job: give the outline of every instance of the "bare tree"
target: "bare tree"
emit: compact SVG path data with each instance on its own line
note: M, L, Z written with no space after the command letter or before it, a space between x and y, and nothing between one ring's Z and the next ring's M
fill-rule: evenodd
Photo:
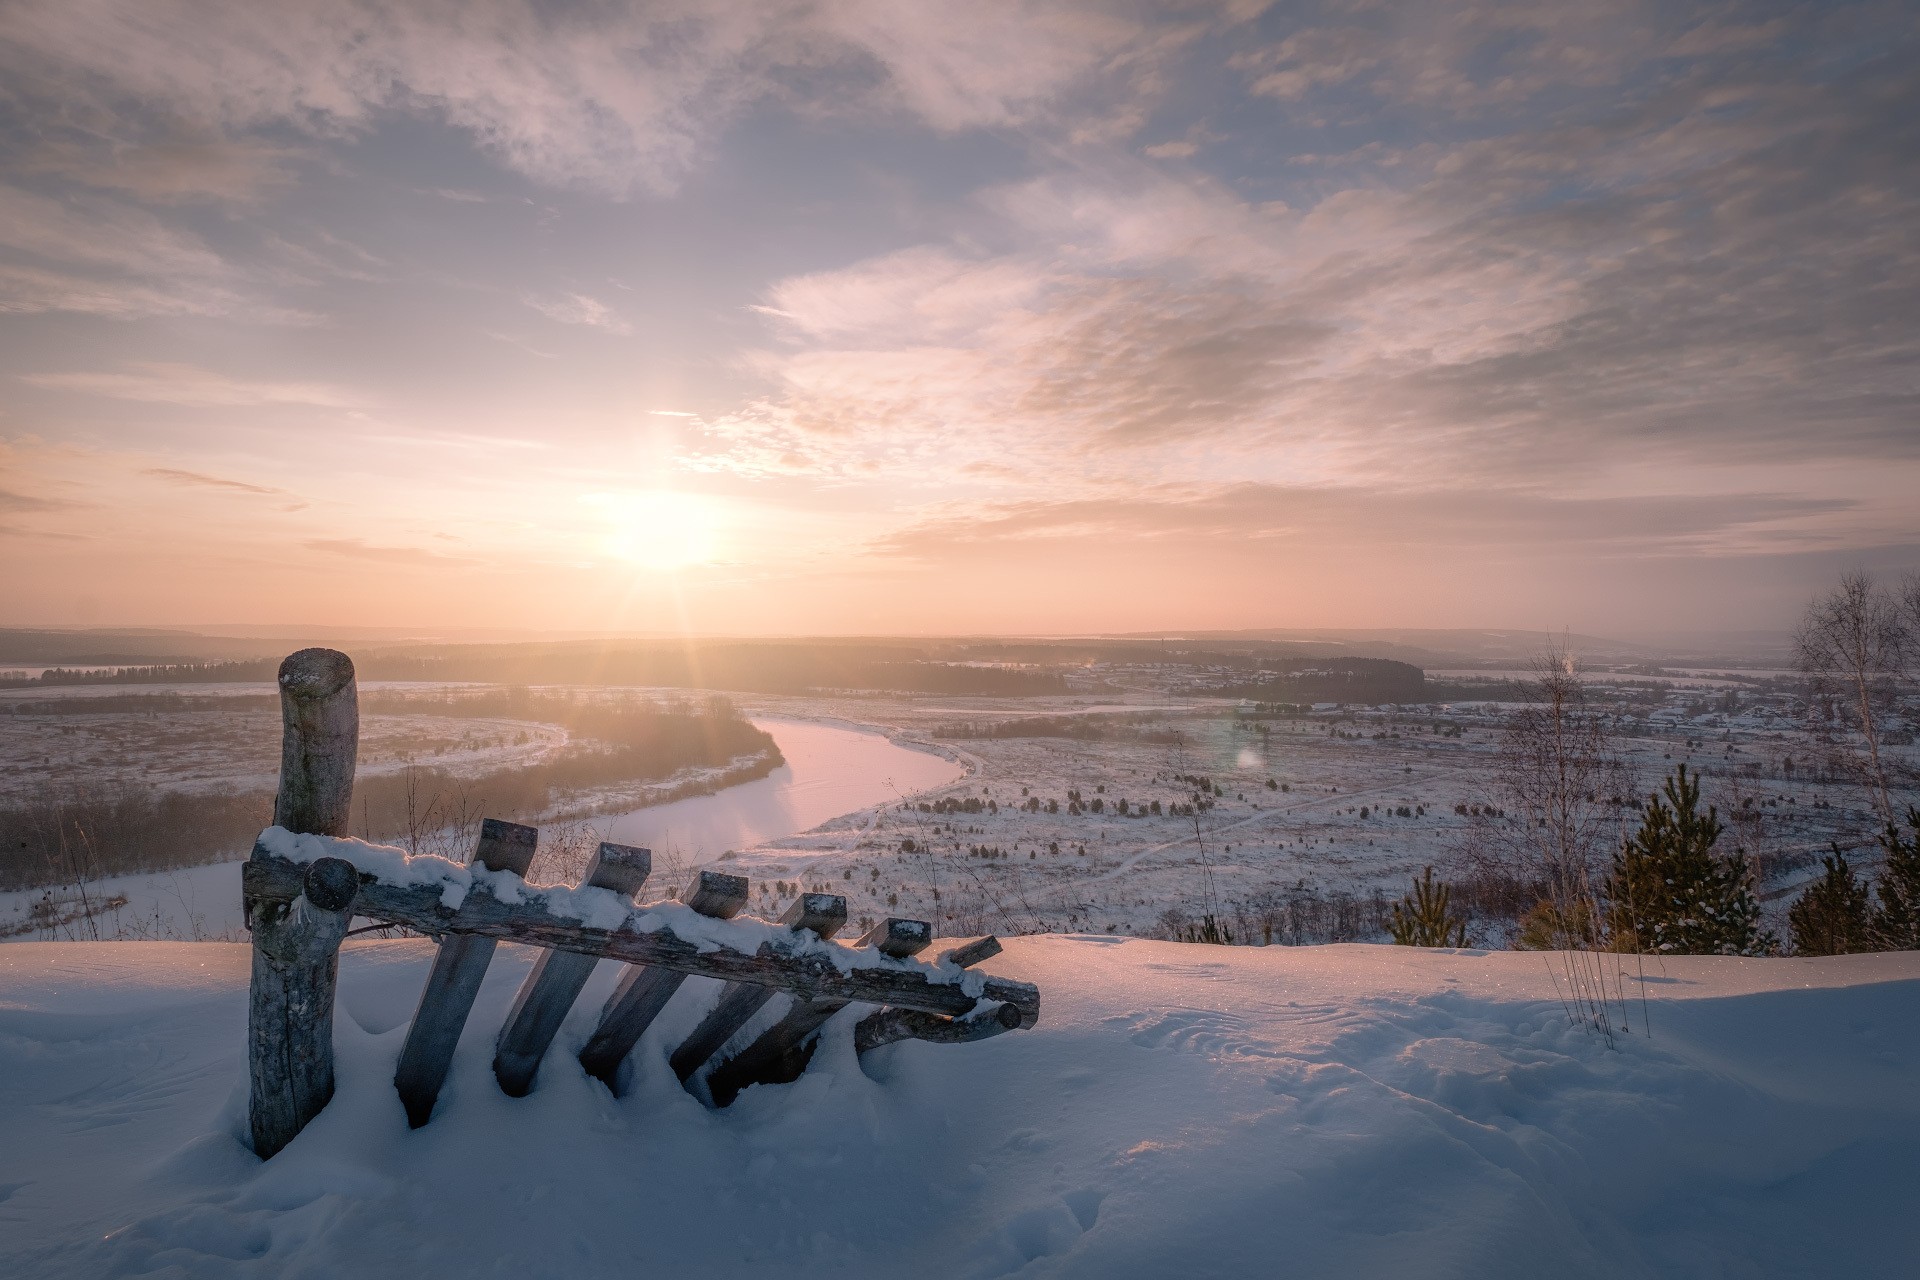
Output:
M1500 763L1501 783L1511 805L1510 821L1503 830L1514 862L1548 887L1545 909L1570 1016L1609 1037L1625 1025L1622 993L1607 991L1608 963L1599 955L1607 943L1596 886L1620 837L1622 801L1633 792L1632 774L1615 750L1604 716L1588 704L1575 657L1558 644L1535 661L1523 704L1508 716Z
M1900 598L1880 588L1867 573L1847 573L1832 591L1809 604L1795 636L1796 667L1809 679L1809 707L1818 717L1832 761L1868 789L1882 824L1895 819L1881 725L1912 657L1916 633L1913 615L1920 614L1920 581L1909 579Z

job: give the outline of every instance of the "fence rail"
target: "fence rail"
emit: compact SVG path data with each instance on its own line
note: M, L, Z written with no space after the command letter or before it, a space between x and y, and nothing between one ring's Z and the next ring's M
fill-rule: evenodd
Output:
M856 1048L863 1053L904 1038L958 1044L1037 1023L1038 988L970 970L1000 950L991 938L941 952L932 964L915 958L933 940L926 922L888 919L850 946L831 940L847 915L839 895L803 894L781 922L737 917L749 894L745 878L704 870L673 899L635 905L652 865L649 851L603 843L581 886L539 886L525 880L539 833L530 827L488 819L469 866L345 838L359 722L352 664L343 653L306 649L287 658L280 671L285 728L276 826L263 832L243 870L243 890L254 949L250 1001L250 1126L256 1153L268 1159L326 1106L333 1090L332 1015L339 947L354 917L406 927L440 940L395 1078L411 1125L427 1124L498 941L541 947L500 1034L493 1069L504 1092L522 1097L598 959L629 965L580 1057L583 1070L615 1086L619 1065L688 975L720 979L728 984L696 1029L673 1050L669 1061L684 1082L701 1075L722 1107L750 1083L792 1080L805 1068L818 1028L850 1003L882 1006L855 1026ZM780 1019L736 1052L726 1050L768 1002L783 995L790 1002Z

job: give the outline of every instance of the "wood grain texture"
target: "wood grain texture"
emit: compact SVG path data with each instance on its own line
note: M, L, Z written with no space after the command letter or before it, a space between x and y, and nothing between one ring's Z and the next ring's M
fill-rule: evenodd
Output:
M726 1044L777 993L774 988L756 983L732 982L723 990L718 1000L696 1028L670 1055L669 1065L683 1083ZM807 932L823 940L832 938L847 920L846 899L837 895L808 893L800 895L781 919L795 935Z
M497 938L464 932L452 932L443 937L400 1056L394 1081L413 1128L427 1124L444 1082L455 1050L494 953ZM537 829L492 819L484 820L473 863L490 870L524 877L537 847ZM359 913L381 919L369 909L373 903L369 894ZM480 884L468 896L486 891Z
M884 1045L909 1038L944 1044L966 1043L991 1037L1021 1027L1021 1012L1010 1005L1001 1005L971 1016L949 1018L904 1008L885 1008L865 1017L855 1027L856 1053L864 1054Z
M812 1057L811 1037L835 1014L851 1002L832 998L795 1000L783 1017L743 1049L708 1072L706 1082L709 1095L717 1106L727 1107L742 1089L757 1083L787 1083L801 1076ZM882 953L897 959L908 959L926 948L932 941L932 926L926 921L891 918L881 921L860 938L856 945L873 946Z
M984 1016L979 1009L954 1020L925 1015L903 1016L911 1011L889 1008L864 1017L854 1028L857 1055L899 1040L913 1038L942 1043L961 1043L990 1037L1007 1030L1035 1025L1023 1011L1010 1011L1011 1006L1003 1005ZM1003 948L996 936L988 935L941 952L938 961L968 968L1001 953Z
M599 961L598 957L565 951L543 950L519 989L500 1036L493 1065L498 1084L509 1096L522 1097L529 1093L540 1064L564 1020ZM589 869L585 883L631 898L643 886L651 868L651 851L602 842Z
M629 966L604 1009L596 1030L579 1056L583 1069L617 1091L619 1065L688 977L688 972L643 963ZM749 884L747 878L703 869L678 895L678 899L697 913L715 919L730 919L739 913L748 902Z
M287 656L277 672L283 713L282 763L274 810L275 824L296 833L344 836L348 831L356 763L359 721L354 666L346 654L323 648L308 648Z
M350 922L359 879L352 865L341 859L320 859L305 868L302 893L292 901L250 901L247 918L252 934L252 965L249 993L249 1130L255 1154L266 1160L285 1147L326 1105L335 1089L332 1026L339 946Z
M1003 948L996 936L988 935L940 952L937 958L938 963L950 963L961 968L970 968L1001 953Z

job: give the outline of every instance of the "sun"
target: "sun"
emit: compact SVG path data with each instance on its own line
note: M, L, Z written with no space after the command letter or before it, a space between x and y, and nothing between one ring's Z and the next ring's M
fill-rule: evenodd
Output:
M721 550L723 517L718 504L704 496L668 491L589 495L585 500L600 518L599 547L603 553L646 570L657 572L676 572L717 561Z

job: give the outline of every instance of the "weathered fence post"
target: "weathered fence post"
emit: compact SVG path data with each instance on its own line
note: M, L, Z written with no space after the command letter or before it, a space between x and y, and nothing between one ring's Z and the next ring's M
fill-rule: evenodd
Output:
M774 988L753 983L729 982L722 991L718 1001L689 1036L670 1054L669 1065L684 1083L777 993ZM845 898L837 895L806 893L801 895L783 916L781 922L796 932L807 929L822 939L831 938L845 922L847 915Z
M544 949L517 994L499 1040L493 1067L502 1090L515 1098L528 1094L540 1063L567 1014L598 963L597 957L572 952ZM630 899L643 885L651 870L651 851L602 842L585 881Z
M282 662L278 673L283 715L282 765L274 812L274 823L292 832L339 836L348 834L357 753L358 713L354 666L346 654L323 648L308 648L292 654Z
M411 1128L427 1124L448 1072L457 1044L497 945L496 939L469 934L455 934L443 938L418 1005L396 1069L395 1084L405 1107ZM523 877L529 868L537 845L538 829L493 819L485 819L472 862L488 870L510 872ZM485 892L478 885L468 893Z
M719 1064L707 1077L708 1092L717 1106L725 1107L750 1083L788 1083L804 1072L813 1051L808 1038L851 1001L835 998L795 999L783 1017L739 1053ZM859 939L856 945L872 945L884 955L904 960L918 954L932 942L932 927L928 922L890 917L880 922Z
M339 948L351 918L351 905L359 886L357 869L341 858L321 858L308 865L301 897L290 903L255 903L247 914L253 942L249 1013L250 1130L255 1153L265 1160L286 1146L326 1105L335 1089L332 1026Z
M247 900L243 905L252 940L249 1015L249 1129L255 1153L266 1160L285 1147L331 1098L334 1086L332 1023L339 947L349 923L359 877L350 862L324 857L307 866L300 897L291 902ZM297 834L345 835L350 812L357 747L357 695L353 663L344 653L312 647L287 656L278 670L283 716L283 754L274 812L275 823Z
M603 1011L598 1027L579 1056L585 1070L614 1089L620 1064L683 983L687 974L651 966L630 965ZM679 900L697 913L714 919L730 919L743 909L749 897L749 884L747 878L703 869L679 895Z

